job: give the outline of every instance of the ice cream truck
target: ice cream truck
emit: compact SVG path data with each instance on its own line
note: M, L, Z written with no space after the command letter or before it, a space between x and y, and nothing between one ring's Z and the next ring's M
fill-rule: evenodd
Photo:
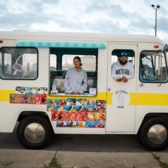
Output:
M38 149L43 148L48 145L52 139L53 134L137 134L145 148L149 150L161 150L167 147L168 143L168 77L166 51L168 47L159 38L149 35L137 35L86 33L63 33L41 32L15 31L11 32L0 32L0 130L1 133L12 133L17 123L17 136L20 142L24 147L32 149ZM80 56L82 64L82 68L87 74L87 90L81 94L65 94L64 81L68 69L74 67L73 60L74 56ZM134 68L134 76L126 82L118 82L112 78L111 68L117 61L122 52L128 53L128 61L132 63Z

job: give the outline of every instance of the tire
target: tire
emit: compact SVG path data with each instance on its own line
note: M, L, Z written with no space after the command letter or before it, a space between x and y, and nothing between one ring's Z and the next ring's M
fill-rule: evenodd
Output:
M28 116L23 118L19 124L18 128L17 129L17 135L18 139L23 146L29 149L42 149L49 145L50 141L51 142L53 135L53 131L51 126L49 122L44 116L38 115L30 115Z
M166 119L159 117L155 117L153 118L147 119L142 126L140 131L139 133L139 137L141 141L141 142L146 149L153 151L158 151L162 150L166 148L168 144L168 121Z

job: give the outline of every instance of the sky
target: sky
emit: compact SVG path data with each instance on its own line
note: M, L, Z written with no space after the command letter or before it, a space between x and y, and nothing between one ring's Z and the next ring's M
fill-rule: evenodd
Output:
M51 32L87 32L121 34L142 34L155 35L155 10L151 7L151 3L155 5L160 4L160 8L158 11L158 25L157 36L164 41L164 43L168 44L168 12L167 8L168 4L168 0L45 0L47 1L41 0L0 0L0 31L26 30L30 31Z

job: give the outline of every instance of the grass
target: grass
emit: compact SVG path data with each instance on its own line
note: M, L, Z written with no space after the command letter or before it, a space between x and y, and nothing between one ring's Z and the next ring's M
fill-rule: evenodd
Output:
M1 165L4 166L8 166L14 163L12 162L8 162L4 163L0 162Z
M46 166L43 167L48 168L63 168L60 166L62 165L58 163L56 159L56 153L49 164L49 166L44 165Z
M156 159L158 161L159 165L163 168L168 168L168 164L161 161L159 156L155 155L157 154L152 154L155 160Z

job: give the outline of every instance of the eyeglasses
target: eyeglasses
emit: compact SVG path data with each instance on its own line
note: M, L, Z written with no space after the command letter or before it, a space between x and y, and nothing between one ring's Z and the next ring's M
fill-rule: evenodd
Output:
M125 56L129 55L125 52L122 52L121 55L124 56L125 54Z

